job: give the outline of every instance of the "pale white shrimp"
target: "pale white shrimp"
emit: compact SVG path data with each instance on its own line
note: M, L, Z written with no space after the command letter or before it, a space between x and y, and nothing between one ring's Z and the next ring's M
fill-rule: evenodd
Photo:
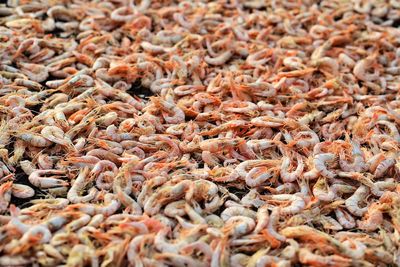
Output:
M151 43L146 41L142 41L141 44L140 44L143 49L147 52L155 54L159 54L173 52L174 50L174 48L170 48L164 47L160 45L155 45Z
M231 217L226 221L223 229L227 229L228 233L235 237L238 237L246 234L252 231L255 227L255 223L254 219L244 216L235 216Z
M30 63L19 63L22 73L26 75L29 79L39 83L44 81L48 78L49 74L49 70L47 66L38 64Z
M127 249L127 256L129 263L133 266L144 266L142 261L141 252L142 246L155 243L155 239L154 234L145 234L143 235L139 235L134 237L130 242Z
M376 168L374 174L375 177L378 178L382 177L386 172L388 169L395 165L396 162L394 158L387 158L380 162L378 166Z
M163 252L178 253L184 244L182 243L168 243L166 238L169 233L170 233L170 229L168 228L163 228L155 235L154 240L154 244L157 250Z
M0 257L0 265L5 266L28 266L32 264L33 264L33 259L20 255L3 255L1 256Z
M262 139L258 140L248 140L247 142L247 146L255 152L261 151L268 148L271 148L277 145L277 142L272 140L266 139Z
M118 171L118 167L112 162L108 160L100 160L95 164L93 168L90 172L90 176L92 177L96 177L97 176L101 173L107 170L109 170L113 172L115 175Z
M394 123L384 120L380 120L375 123L386 126L389 129L390 135L396 142L400 142L400 135L397 127Z
M322 215L320 215L316 221L322 225L323 229L330 230L338 231L343 229L342 225L337 221L333 218L328 216Z
M250 258L251 257L247 255L242 253L238 253L233 255L230 257L230 266L235 267L243 267L248 266L247 264Z
M296 169L292 172L288 172L288 169L290 165L290 158L286 156L284 157L283 158L281 167L280 171L280 175L283 182L288 183L290 183L298 179L303 172L304 168L304 164L302 158L298 154L297 159L297 165Z
M29 176L29 180L33 185L38 187L41 188L50 188L62 186L67 186L69 183L66 181L59 179L65 175L65 171L59 170L34 170ZM46 175L51 175L47 178Z
M334 210L336 217L338 221L343 227L343 228L350 229L354 228L356 226L356 222L354 218L344 210L339 208L338 208Z
M392 191L396 189L397 183L393 178L389 178L382 181L378 181L373 184L376 186L371 187L371 193L374 195L379 197L383 195L385 191Z
M272 168L262 167L254 167L249 171L245 177L245 181L248 186L251 187L257 187L261 185L268 180L276 176L276 169Z
M319 154L314 157L314 163L315 169L317 169L320 173L322 175L329 178L333 178L337 175L333 172L328 170L326 164L327 161L331 161L335 159L335 154L329 153L321 153L323 154Z
M291 214L295 214L301 211L305 208L305 202L302 195L298 194L290 195L292 194L278 194L280 195L276 195L268 196L267 198L272 200L281 201L290 201L291 203L290 205L282 208L280 208L280 213L284 215Z
M49 155L41 153L37 158L37 164L38 164L40 169L52 169L54 167L54 163L52 158Z
M68 255L68 257L66 263L67 266L85 266L89 263L91 267L98 267L99 265L99 260L94 249L86 245L79 244L75 244L72 248Z
M288 260L282 259L276 256L266 255L259 257L258 259L255 266L258 267L272 266L283 267L289 267L291 266L291 262Z
M166 122L172 124L176 124L181 123L185 121L185 113L178 107L173 103L171 103L162 99L158 97L153 97L155 98L151 98L156 107L160 108L163 112L163 117Z
M176 216L184 216L186 212L184 209L186 202L186 200L177 200L179 201L175 201L168 204L164 207L164 211L163 212L166 216L174 218Z
M12 188L12 194L14 197L21 198L30 198L34 196L35 194L35 193L34 189L27 185L21 184L13 183Z
M338 57L339 63L341 63L346 66L350 68L354 68L354 67L356 63L351 57L344 53L340 53Z
M36 226L31 226L24 234L19 241L19 245L22 246L30 245L32 242L33 237L41 237L36 241L40 244L47 243L51 240L52 235L50 231L46 226L42 225L34 225Z
M300 263L304 264L308 266L351 266L351 264L352 260L344 257L343 256L335 255L324 256L312 253L311 251L306 248L300 248L298 254L299 259Z
M352 146L353 163L351 164L347 163L345 159L345 157L344 152L340 152L339 157L339 162L340 166L343 170L348 172L351 171L360 172L364 170L366 165L364 160L363 153L358 142L351 142Z
M2 213L6 211L11 200L12 192L12 190L13 182L11 181L4 183L0 186L0 213Z
M325 201L332 201L338 197L340 195L337 193L350 193L354 191L354 187L348 185L342 184L334 184L330 186L326 192L322 189L325 189L326 185L326 181L323 179L320 180L319 179L315 185L314 184L313 191L314 195L320 200Z
M45 138L39 135L38 134L25 132L26 133L18 134L17 133L17 137L21 138L24 141L30 144L31 145L38 147L47 147L52 145L52 142Z
M186 213L190 219L194 224L206 224L206 220L205 219L200 213L203 213L201 212L202 211L198 212L194 209L187 203L186 202L184 208Z
M46 126L42 129L41 133L43 137L54 143L62 145L71 147L71 148L75 149L75 148L72 143L71 139L68 138L65 134L63 130L55 126Z
M212 152L216 152L220 151L224 149L231 148L239 144L241 140L240 139L226 138L211 138L213 139L202 140L199 145L201 150Z
M104 205L95 204L87 203L79 203L68 206L68 209L73 210L78 210L90 215L101 214L106 215L104 216L109 216L113 214L119 209L121 204L119 200L117 200L115 195L110 193L107 193L104 197Z
M285 57L283 61L283 63L284 65L292 70L296 70L305 69L306 67L303 63L301 58L292 56L293 57Z
M367 213L368 207L360 208L359 203L360 202L366 198L369 192L369 188L365 185L361 185L354 193L354 194L345 201L346 208L347 208L349 212L356 216L363 216L363 215L366 211Z
M73 183L70 189L67 194L67 198L71 203L75 203L88 202L95 198L96 195L98 191L95 187L90 188L86 196L79 196L78 192L84 191L83 190L85 186L88 181L89 175L89 171L90 171L88 167L87 167L83 169L82 168L79 174Z
M205 260L208 261L210 261L212 256L213 251L210 246L210 245L203 241L199 240L199 241L194 242L183 246L179 251L185 254L193 254L194 249L195 250L200 252L205 256Z
M358 227L362 230L369 232L376 231L374 230L378 229L383 222L383 212L382 214L383 205L380 203L373 203L368 209L368 211L366 212L364 220L358 221Z
M86 214L82 214L77 218L76 218L65 226L65 229L68 231L76 231L87 225L90 221L91 220L91 216Z
M280 234L276 231L276 227L279 222L280 208L276 207L274 208L273 208L269 218L267 229L269 234L275 238L276 239L283 242L286 240L286 237Z
M313 146L320 142L318 135L313 131L311 130L307 131L301 131L296 134L293 141L294 142L296 146L300 147L304 147L304 148Z
M268 205L264 205L258 209L257 214L257 223L254 230L254 233L258 233L265 229L268 225L269 219L269 209Z
M265 64L266 63L271 60L271 58L266 56L270 51L270 49L266 48L267 49L263 49L252 54L249 54L245 62L254 67L264 66Z
M261 127L268 127L275 128L283 126L285 122L283 119L275 117L265 116L262 116L254 118L250 121L254 126Z
M367 71L370 66L375 62L375 58L372 56L371 56L357 62L353 70L354 75L360 80L368 82L369 81L373 81L378 79L379 77L379 71L377 70L372 74L368 74Z
M265 201L261 200L260 197L260 196L256 189L250 189L248 193L240 200L240 203L246 207L250 207L254 206L257 209L265 204Z
M123 6L119 8L117 8L112 11L110 16L112 20L120 22L126 22L130 21L134 19L136 15L136 10L132 8L131 4L130 6Z
M247 169L256 167L261 166L275 166L277 162L278 163L281 163L277 160L247 160L242 162L236 166L235 170L240 176L240 177L244 178L246 177L248 173ZM218 151L218 149L214 150L217 151Z
M226 222L228 219L234 216L245 216L254 219L258 216L257 215L255 211L254 211L239 205L234 205L236 206L229 207L225 209L224 210L221 214L220 216L222 220Z
M204 57L204 61L211 65L217 66L225 64L228 60L232 57L233 53L231 50L228 50L222 53L218 56L213 58L209 56L208 55Z

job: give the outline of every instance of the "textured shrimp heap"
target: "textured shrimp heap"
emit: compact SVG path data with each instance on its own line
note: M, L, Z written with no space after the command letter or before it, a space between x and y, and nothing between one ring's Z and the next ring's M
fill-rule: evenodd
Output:
M392 266L400 264L400 190L399 184L400 64L400 5L398 0L368 1L359 0L293 1L168 1L105 1L11 0L0 8L0 266L228 266ZM155 94L147 99L136 88L146 88Z

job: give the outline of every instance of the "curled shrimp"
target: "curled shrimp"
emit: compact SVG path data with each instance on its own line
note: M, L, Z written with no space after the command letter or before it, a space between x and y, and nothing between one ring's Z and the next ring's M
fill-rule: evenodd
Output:
M89 189L88 194L85 196L80 196L79 197L78 192L83 190L85 186L85 183L88 183L87 179L89 176L89 168L85 167L87 168L82 169L79 174L78 176L72 184L72 185L67 194L67 199L72 203L90 202L88 201L93 200L97 193L97 189L93 187L93 188Z
M368 74L367 71L374 63L375 62L375 58L372 56L371 56L357 62L354 67L353 72L355 76L359 79L363 81L373 81L377 79L378 79L379 75L377 74L379 73L378 70L375 70L373 74Z
M359 202L361 202L367 196L369 192L369 188L363 185L361 185L354 193L352 196L347 199L346 198L345 204L347 208L350 213L356 216L363 216L364 213L367 212L368 208L367 207L361 208L359 206Z
M59 128L55 126L47 126L42 129L41 133L44 138L48 139L48 140L61 145L68 146L74 148L74 147L71 140L66 136L62 129Z
M284 194L279 194L281 195L264 196L263 198L267 200L275 201L290 202L290 205L283 207L280 208L280 213L284 215L289 214L294 214L298 213L304 209L305 207L305 202L301 194L296 195Z
M383 214L382 212L385 208L386 204L378 203L374 203L370 206L369 206L367 211L365 215L365 219L360 221L358 221L358 224L359 228L368 232L374 231L382 224L383 220Z
M326 162L335 159L335 155L331 153L322 153L324 154L319 154L315 156L314 161L314 165L315 167L320 173L322 175L329 178L333 178L337 175L335 173L327 169Z
M299 156L297 156L297 165L296 169L292 172L291 173L287 170L290 165L290 158L286 156L286 157L283 158L281 168L280 175L283 182L288 183L292 182L299 178L299 177L302 173L304 169L304 164L302 158Z
M277 173L276 168L260 167L253 167L247 174L245 178L246 184L251 187L256 187L261 185L272 178L276 176Z

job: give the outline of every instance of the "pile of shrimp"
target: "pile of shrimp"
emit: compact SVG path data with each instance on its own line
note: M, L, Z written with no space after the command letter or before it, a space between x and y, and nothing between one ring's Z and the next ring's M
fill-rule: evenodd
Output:
M400 266L400 161L399 157L400 93L400 2L396 0L300 0L135 1L131 0L8 0L0 9L0 266L234 266ZM138 88L151 91L152 96L143 96Z

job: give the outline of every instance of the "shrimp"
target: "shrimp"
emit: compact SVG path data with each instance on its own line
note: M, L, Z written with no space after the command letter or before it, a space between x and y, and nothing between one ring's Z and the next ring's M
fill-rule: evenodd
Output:
M266 200L279 201L290 201L291 203L290 205L282 208L280 208L280 213L284 215L290 214L294 214L298 213L304 209L305 207L305 202L301 195L299 194L295 195L285 194L281 194L279 195L263 196L262 198Z
M41 188L52 188L61 186L65 186L69 185L69 183L58 178L64 177L63 176L65 175L65 171L59 170L34 170L29 176L29 180L33 185L38 187ZM44 175L52 175L48 177Z
M87 179L89 176L89 171L90 171L88 167L85 167L85 168L81 170L78 176L72 184L72 185L67 194L67 196L68 200L72 203L81 203L88 202L95 198L95 197L97 193L98 192L96 188L92 187L88 192L86 196L79 196L78 192L83 191L84 188L86 183L88 182Z
M93 249L88 246L80 244L75 244L77 245L74 245L69 253L67 260L66 265L72 267L85 266L88 262L93 267L99 266L99 261L98 257Z
M267 227L268 234L272 236L274 238L280 241L284 242L286 239L286 237L277 232L276 228L278 223L279 223L280 208L276 207L274 208L273 208L271 213L269 219Z
M320 141L318 136L314 131L310 130L311 131L301 131L296 134L293 140L294 141L289 142L289 146L295 145L301 148L306 148L311 147L315 145Z
M348 229L354 228L356 226L356 222L354 218L344 210L340 208L334 210L336 217L338 221L343 227L343 228Z
M363 230L369 232L375 231L375 230L379 228L383 221L383 216L382 212L385 208L386 204L378 203L374 203L369 206L367 211L365 215L365 219L361 221L358 221L358 227Z
M210 153L216 152L233 147L239 144L241 140L240 139L224 138L217 138L213 139L209 139L204 141L201 141L199 145L201 150L212 152Z
M325 177L333 179L336 175L335 173L327 169L326 163L327 161L331 161L335 159L335 155L331 153L321 153L323 154L319 154L314 157L314 164L315 168L319 171L321 175L325 176Z
M35 193L34 189L27 185L14 183L12 185L12 195L15 197L24 199L25 198L30 198L34 196L35 194Z
M376 178L380 178L381 177L385 174L388 169L394 165L395 165L395 159L393 158L389 158L385 159L379 163L375 170L374 175Z
M185 115L183 111L173 103L171 103L160 98L156 97L152 97L151 100L157 108L160 108L162 112L164 120L168 123L172 124L176 124L181 123L185 121Z
M235 237L238 237L246 234L252 231L255 227L255 223L253 219L245 216L232 216L226 221L224 226L222 230Z
M367 207L361 208L359 206L359 202L366 198L369 192L369 188L365 185L361 185L354 193L352 196L347 199L346 198L345 204L347 208L350 213L356 216L363 216L364 213L367 212L368 208Z
M337 267L352 266L352 260L338 255L334 255L326 256L318 255L312 252L305 248L300 248L299 251L299 261L303 264L305 264L311 266L324 266Z
M364 170L366 166L365 163L361 149L359 143L355 142L351 142L353 148L352 152L353 156L353 163L349 165L345 159L345 157L344 152L340 152L339 157L340 158L339 162L341 169L348 172L351 171L360 172Z
M52 145L52 141L49 140L37 134L31 133L26 132L26 133L17 134L16 136L31 145L38 147L47 147Z
M107 193L104 197L104 205L84 203L79 203L68 206L68 210L77 210L83 212L92 216L98 214L102 214L106 216L109 216L115 213L119 208L121 204L120 201L117 200L115 195L110 193Z
M281 168L280 175L283 182L288 183L292 182L299 178L299 177L303 172L304 168L304 164L302 159L298 154L297 159L297 163L298 161L295 171L294 171L290 173L287 170L290 165L290 158L286 156L286 157L283 158Z
M264 205L258 209L257 214L257 223L254 230L254 233L258 233L268 226L269 219L269 215L268 206L266 205Z
M233 54L231 50L228 50L213 58L209 56L208 55L204 57L205 62L211 65L217 66L225 64L232 56Z
M245 178L247 175L248 174L247 169L261 166L265 166L270 167L278 165L276 164L280 164L280 160L246 160L236 166L235 171L241 176L239 177Z
M375 70L373 74L368 74L367 71L374 63L375 62L375 58L374 56L370 56L357 62L354 67L353 72L356 77L360 80L368 82L376 80L379 78L379 74L378 70Z
M245 216L254 219L256 219L256 212L253 211L247 208L238 205L238 206L229 207L224 210L221 214L220 216L223 221L225 222L230 218L234 216Z
M257 187L261 185L268 180L276 176L277 170L276 172L276 168L258 167L254 167L249 171L245 177L245 181L248 186L253 187Z
M71 147L69 148L75 149L75 148L72 142L65 134L63 130L55 126L45 126L41 131L42 136L50 141L61 145Z
M36 226L32 226L25 232L21 238L18 243L18 247L16 247L13 251L13 253L21 253L28 249L32 246L34 246L38 244L48 243L51 239L52 235L50 231L46 226L42 225L34 225Z
M0 213L2 213L6 211L10 202L11 199L13 182L11 181L4 183L0 186Z

